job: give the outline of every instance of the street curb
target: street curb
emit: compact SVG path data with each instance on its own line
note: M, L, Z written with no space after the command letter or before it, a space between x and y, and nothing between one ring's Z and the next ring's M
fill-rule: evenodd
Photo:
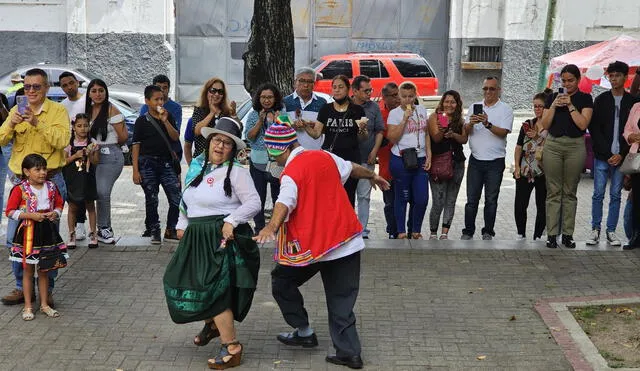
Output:
M614 305L626 303L640 303L640 293L627 293L623 294L582 297L566 297L542 299L536 303L534 307L548 327L550 332L572 366L574 370L615 370L636 371L640 368L622 368L614 369L609 367L607 361L602 357L597 349L569 311L569 307L599 305Z

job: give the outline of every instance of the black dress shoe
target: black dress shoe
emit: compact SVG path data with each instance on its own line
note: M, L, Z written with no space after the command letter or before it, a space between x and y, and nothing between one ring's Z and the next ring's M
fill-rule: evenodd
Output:
M335 356L327 356L325 361L338 365L343 365L353 369L359 369L363 368L363 362L360 356L354 356L340 357L333 355Z
M632 250L638 248L640 248L640 246L639 246L628 244L629 245L624 245L622 249L625 250Z
M572 235L564 235L563 233L562 237L562 241L563 245L567 248L574 249L576 246L576 244L574 240Z
M558 244L557 241L556 236L548 236L548 239L546 243L546 247L551 248L558 248Z
M304 337L298 335L298 331L294 330L293 332L285 334L281 334L277 336L277 340L281 342L286 345L295 346L301 346L305 348L309 348L318 346L318 341L315 333L309 336Z

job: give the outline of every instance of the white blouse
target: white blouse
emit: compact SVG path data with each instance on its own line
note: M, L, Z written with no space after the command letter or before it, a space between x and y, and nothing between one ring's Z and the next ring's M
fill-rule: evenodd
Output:
M186 212L181 208L178 222L176 228L184 230L188 224L188 218L218 215L227 215L224 220L236 227L251 220L261 209L260 197L256 190L249 170L235 164L230 174L232 190L232 197L226 197L224 190L224 181L227 175L228 165L218 167L204 176L200 184L196 187L189 187L184 191L182 199L186 207Z
M99 133L96 139L96 143L100 145L105 145L118 144L117 134L113 126L113 125L124 122L124 116L120 113L109 118L107 128L107 135L104 141ZM93 121L90 123L93 124Z

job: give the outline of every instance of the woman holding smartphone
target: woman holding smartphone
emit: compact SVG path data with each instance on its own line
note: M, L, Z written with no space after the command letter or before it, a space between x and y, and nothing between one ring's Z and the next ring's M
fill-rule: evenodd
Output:
M254 220L256 233L265 227L264 205L266 200L267 186L270 185L271 195L273 202L278 198L280 186L279 179L272 176L267 169L267 165L269 161L268 155L264 141L264 136L267 129L274 123L276 118L281 112L286 113L282 108L282 96L279 90L274 84L267 83L258 87L252 101L253 110L248 115L247 122L244 130L244 134L248 141L251 148L250 157L250 173L255 187L260 197L261 203L261 211L255 215Z
M535 118L525 121L521 127L514 152L514 161L515 165L514 174L516 187L514 209L515 218L519 240L524 240L526 235L527 221L527 210L531 194L534 188L537 210L533 238L535 240L541 237L546 225L546 181L541 160L539 154L543 147L547 134L547 130L541 130L539 123L544 111L544 106L547 95L543 93L537 93L533 99L533 106Z
M546 140L543 152L543 165L545 170L547 191L546 207L547 211L546 223L548 236L547 247L552 248L558 248L557 236L562 231L562 244L568 248L575 248L573 237L577 204L577 188L584 165L586 153L584 134L590 122L593 111L593 100L591 96L578 90L581 75L579 69L576 65L570 64L562 68L561 73L562 86L557 93L550 95L545 102L545 108L540 123L541 127L549 133Z
M464 176L465 162L466 158L463 152L462 144L467 143L468 136L464 127L464 119L462 113L462 103L460 95L457 91L451 90L444 93L435 112L429 116L428 127L431 140L431 149L433 157L444 156L451 159L453 174L451 179L439 181L430 176L429 180L433 201L429 217L430 227L430 240L438 239L437 234L441 215L442 213L442 230L439 239L444 240L448 239L448 234L454 214L457 196Z

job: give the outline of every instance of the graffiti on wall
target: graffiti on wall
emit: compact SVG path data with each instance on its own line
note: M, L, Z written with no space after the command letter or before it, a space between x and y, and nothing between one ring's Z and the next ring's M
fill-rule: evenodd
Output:
M316 26L351 27L352 9L352 0L320 0L315 3L316 9L316 20L315 22Z

